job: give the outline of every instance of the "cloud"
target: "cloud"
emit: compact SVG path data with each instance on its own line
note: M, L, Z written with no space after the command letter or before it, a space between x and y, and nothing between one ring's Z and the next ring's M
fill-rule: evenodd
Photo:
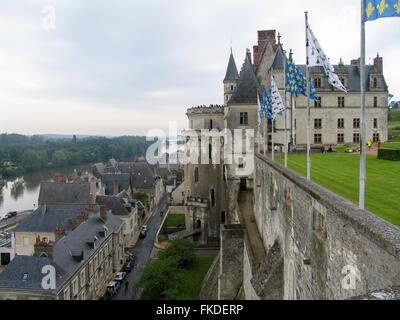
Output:
M250 48L257 43L257 30L274 29L281 33L285 50L293 49L296 63L305 63L304 30L304 11L308 10L311 27L332 62L337 63L342 57L346 64L360 55L360 19L359 4L349 0L303 1L288 1L280 3L257 0L190 0L161 0L109 1L27 0L23 1L3 0L0 15L0 39L2 46L0 53L0 103L2 114L0 121L2 132L41 133L45 132L119 135L124 134L144 134L153 127L167 128L168 120L176 119L180 128L187 127L186 109L200 104L223 103L223 81L230 52L231 40L238 70L243 62L246 48ZM367 23L367 62L379 52L384 58L384 73L391 91L400 100L400 63L397 59L399 48L394 40L400 37L399 21L393 18ZM42 29L43 8L53 4L56 14L56 30Z

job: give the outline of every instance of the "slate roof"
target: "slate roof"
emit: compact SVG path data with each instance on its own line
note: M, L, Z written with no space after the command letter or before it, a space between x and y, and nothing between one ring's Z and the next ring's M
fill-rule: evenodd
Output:
M63 227L67 232L69 225L69 219L72 219L74 228L76 225L76 215L81 212L85 213L89 207L88 205L61 204L46 204L46 211L43 215L41 205L31 214L25 219L15 228L11 231L18 232L55 232L56 227ZM97 205L93 205L94 212L97 213L100 211L100 207Z
M108 173L110 174L104 174L102 177L102 182L105 186L105 194L108 195L113 195L114 189L114 179L118 179L118 191L119 193L124 190L128 190L130 186L130 174L126 173L112 173L114 174Z
M110 196L104 195L106 196L97 196L96 199L96 203L100 204L105 203L106 205L107 210L111 210L114 215L129 215L130 213L125 206L125 204L121 198L120 196Z
M91 200L90 191L90 184L88 183L77 184L65 183L53 183L45 182L41 183L38 203L66 203L85 204L89 204Z
M254 72L253 67L247 56L246 57L245 61L241 70L237 85L228 103L229 104L257 104L257 90L262 95L262 89L258 81Z
M98 247L109 237L111 233L119 230L123 222L117 217L109 213L108 212L106 224L98 214L93 216L84 223L80 225L74 230L66 236L62 238L55 244L54 251L54 261L64 269L69 274L74 274L81 264L71 256L71 251L76 251L83 252L83 257L85 261L92 256L96 249L90 247L86 241L93 240L95 235L97 238L96 243L96 247ZM99 232L104 230L104 225L108 230L106 236L103 238Z
M7 266L0 275L0 288L20 289L51 292L54 294L55 290L42 289L42 280L44 275L41 272L42 268L47 265L51 265L55 267L56 271L56 287L58 288L69 278L69 274L62 268L58 264L53 262L50 258L46 257L30 256L16 255L14 259ZM26 280L23 280L25 274L27 273Z
M282 50L282 46L280 45L279 45L276 53L274 61L272 66L274 70L284 70L285 66L285 56Z
M124 173L128 173L132 172L133 176L133 187L137 189L153 189L155 184L154 176L148 164L143 162L121 162L117 164L120 172Z
M240 77L239 76L235 62L232 51L231 52L227 69L224 81L229 81L236 80Z
M344 69L347 75L347 80L346 87L349 92L360 92L360 73L357 65L341 65L343 66L333 65L336 72ZM319 91L332 91L334 87L329 84L327 77L323 77L323 88L315 88ZM388 90L386 82L383 75L381 77L382 81L379 81L379 87L373 90L380 91L386 91ZM367 91L369 91L369 75L373 67L372 65L366 65L366 73L367 75L365 81ZM324 75L325 74L322 67L310 67L310 74L316 73L320 73L321 68ZM306 65L298 65L301 72L306 76ZM338 74L340 78L340 73L338 73Z

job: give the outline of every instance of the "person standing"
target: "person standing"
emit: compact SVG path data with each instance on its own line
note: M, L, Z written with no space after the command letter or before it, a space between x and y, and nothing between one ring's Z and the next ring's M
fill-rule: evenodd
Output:
M378 143L378 150L379 150L381 145L381 141L379 139L377 145Z
M325 149L323 145L321 148L321 153L324 153L325 151Z

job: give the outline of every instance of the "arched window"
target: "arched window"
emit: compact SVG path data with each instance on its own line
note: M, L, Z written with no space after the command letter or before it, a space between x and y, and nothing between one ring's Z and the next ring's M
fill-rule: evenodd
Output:
M221 216L221 223L224 224L226 223L226 215L225 211L222 211Z
M195 169L195 182L196 184L199 180L199 174L197 166Z
M209 144L209 161L211 165L212 163L212 146L213 145Z

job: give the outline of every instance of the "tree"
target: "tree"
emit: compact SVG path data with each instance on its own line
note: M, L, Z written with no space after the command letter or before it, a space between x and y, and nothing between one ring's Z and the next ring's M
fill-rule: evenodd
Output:
M142 299L148 300L172 299L171 296L179 294L179 286L184 277L182 270L180 270L174 257L170 257L167 259L156 259L151 261L143 270L141 278L134 287L143 287Z
M176 239L172 241L167 247L163 249L158 252L158 258L163 259L168 259L171 257L175 258L177 263L179 267L183 267L188 265L194 262L196 258L195 253L194 244L192 240L186 239Z
M12 147L9 151L8 154L9 156L9 160L14 164L20 164L22 161L22 157L23 155L22 150L21 150L16 147Z

